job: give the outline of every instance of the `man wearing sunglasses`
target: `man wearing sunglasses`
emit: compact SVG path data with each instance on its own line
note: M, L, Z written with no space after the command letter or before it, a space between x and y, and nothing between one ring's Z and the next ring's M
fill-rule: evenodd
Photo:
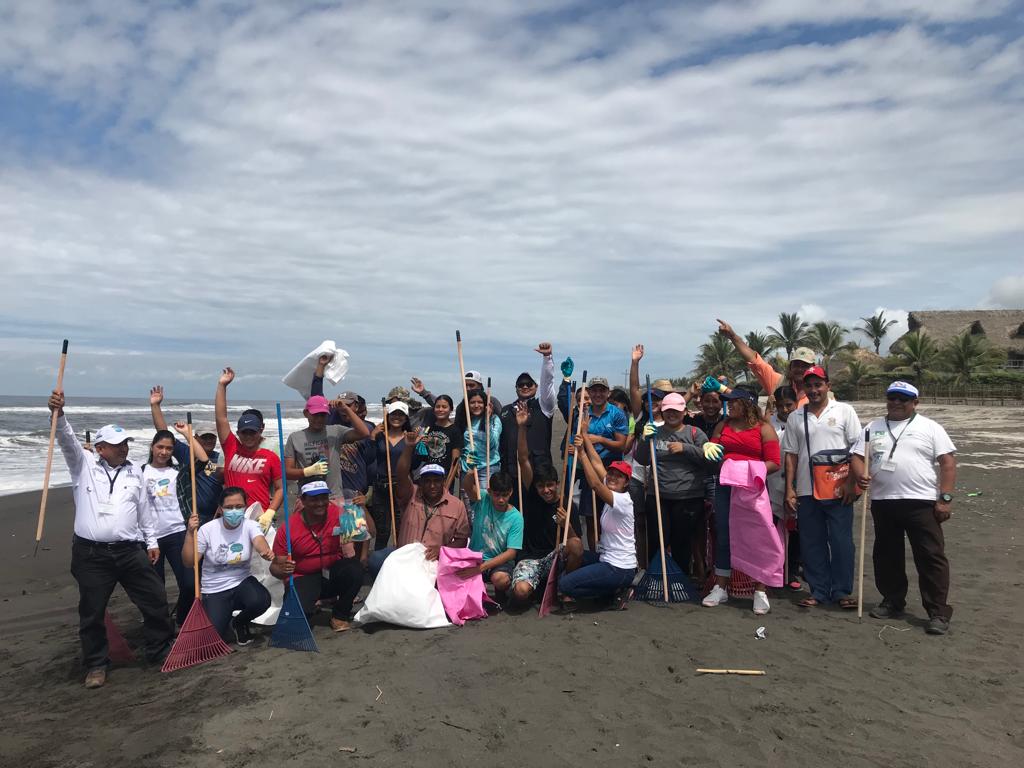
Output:
M555 381L551 342L541 342L534 350L542 356L539 388L530 373L523 371L516 380L516 401L501 409L502 433L500 440L501 466L515 477L518 472L519 462L516 454L519 430L516 415L520 407L527 407L528 417L525 429L530 463L534 467L552 464L551 450L552 430L552 419L556 406L558 390Z
M886 417L873 420L853 449L852 471L861 487L870 490L875 537L873 559L876 586L884 600L869 613L876 618L886 620L900 617L905 607L908 589L904 553L904 535L909 539L919 580L922 603L929 616L926 633L943 636L948 630L953 609L947 603L949 587L949 565L944 550L944 538L941 524L950 518L956 477L955 447L942 425L916 412L920 392L908 382L895 381L886 390ZM865 450L870 450L869 470L865 471Z

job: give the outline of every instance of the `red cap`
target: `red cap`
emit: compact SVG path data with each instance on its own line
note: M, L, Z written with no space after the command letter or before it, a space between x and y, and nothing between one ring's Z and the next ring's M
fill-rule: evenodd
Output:
M618 471L625 475L627 478L631 479L632 475L632 469L630 465L624 461L620 460L610 462L609 469L613 469Z
M824 369L820 366L815 365L809 368L803 375L803 380L811 376L815 376L825 381L828 381L828 377Z

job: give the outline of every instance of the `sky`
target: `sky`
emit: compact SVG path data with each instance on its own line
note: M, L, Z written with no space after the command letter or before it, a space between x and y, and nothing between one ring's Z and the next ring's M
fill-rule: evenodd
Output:
M350 372L343 385L372 399L416 374L436 393L458 388L455 329L462 330L467 365L493 378L496 396L509 396L517 373L538 370L537 341L551 340L557 360L571 354L580 369L621 382L633 343L645 343L644 370L656 376L685 376L719 316L741 331L762 330L786 310L851 326L881 307L904 322L907 310L1024 307L1024 3L997 0L789 0L659 3L531 0L311 3L0 1L0 271L7 292L0 303L0 394L46 393L53 385L61 338L71 339L65 387L69 395L143 396L158 382L171 398L211 397L222 366L236 369L236 397L289 398L279 378L324 338L349 351Z

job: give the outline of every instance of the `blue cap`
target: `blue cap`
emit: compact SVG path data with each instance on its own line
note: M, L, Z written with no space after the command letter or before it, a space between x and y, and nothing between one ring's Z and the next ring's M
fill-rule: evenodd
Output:
M886 394L901 394L916 400L919 396L919 390L913 385L904 381L893 381L887 389Z
M756 403L757 398L754 393L746 389L738 387L726 393L719 393L721 398L725 400L734 400L745 399Z
M263 428L263 421L254 413L246 412L241 415L237 423L237 431L243 431L250 430L260 432Z
M431 463L422 466L417 473L417 479L430 475L445 476L446 472L442 466L435 463Z
M312 496L329 494L330 490L328 484L322 480L315 480L305 483L301 488L301 494L307 496Z

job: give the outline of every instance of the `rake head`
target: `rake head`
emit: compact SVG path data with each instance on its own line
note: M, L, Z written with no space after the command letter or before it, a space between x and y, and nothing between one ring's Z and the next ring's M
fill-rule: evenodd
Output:
M136 661L136 655L121 633L108 612L105 615L104 621L108 644L108 656L111 661L117 663L128 663Z
M293 582L290 581L281 610L270 640L269 646L299 651L315 652L319 651Z
M652 559L644 575L634 589L632 599L647 602L665 602L664 582L662 576L660 553ZM666 571L668 578L668 602L672 603L689 602L695 602L700 599L700 592L669 555L666 555Z
M170 672L204 663L232 653L232 649L222 639L210 621L202 605L201 599L197 596L192 606L175 642L162 667L161 672Z

